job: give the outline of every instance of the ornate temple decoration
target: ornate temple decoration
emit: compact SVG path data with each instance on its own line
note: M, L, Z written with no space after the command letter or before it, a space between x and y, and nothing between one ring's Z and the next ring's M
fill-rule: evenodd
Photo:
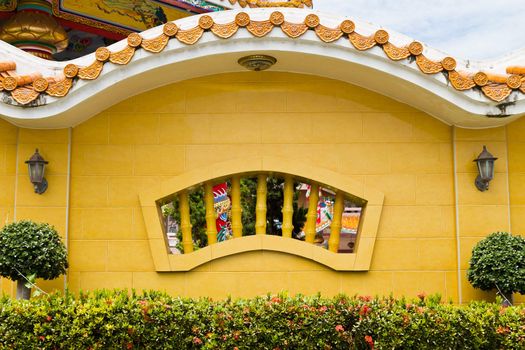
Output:
M467 90L468 90L472 88L477 85L476 84L471 77L465 74L462 74L454 70L453 70L448 73L448 77L452 85L455 89L460 91Z
M98 60L95 60L90 66L79 68L77 76L81 79L86 80L92 80L97 79L103 69L104 63Z
M274 27L272 23L268 20L266 21L251 21L249 25L245 27L251 34L257 37L263 37L267 35Z
M344 34L339 28L337 29L333 29L326 27L322 25L318 25L320 26L315 27L315 31L319 38L325 42L332 42L337 40Z
M221 2L228 2L232 5L238 5L243 8L248 7L252 8L261 7L286 7L303 8L305 7L312 8L313 4L313 0L221 0Z
M152 53L161 53L172 39L188 45L193 45L199 41L206 31L220 38L227 39L240 30L244 30L256 38L264 37L277 27L291 39L299 38L309 31L313 31L318 39L326 43L339 42L346 39L349 46L361 51L380 48L388 58L394 61L414 60L421 73L431 75L441 73L446 77L452 87L459 91L478 89L488 98L496 102L502 102L514 92L525 93L525 67L507 67L507 75L495 75L484 72L470 73L456 71L457 61L451 57L445 57L439 61L435 61L425 56L423 44L415 41L404 47L399 47L390 42L389 32L380 29L368 37L355 32L355 24L349 20L344 20L335 28L324 26L316 14L307 14L301 23L288 22L282 12L273 11L266 20L252 21L249 14L244 12L237 13L234 20L228 23L216 23L212 17L207 15L200 17L197 25L193 28L181 29L173 22L164 23L163 31L158 37L145 39L138 33L131 33L127 39L127 47L114 52L107 48L100 48L96 51L93 63L85 67L69 64L64 67L63 77L42 77L38 74L22 76L16 75L16 65L12 62L0 62L0 90L8 93L21 105L27 105L41 94L45 94L55 97L62 97L68 93L76 79L93 80L99 78L105 64L127 65L133 58L136 50L142 49ZM256 7L259 0L245 0L247 6ZM59 41L54 44L61 48L64 44ZM312 4L304 0L303 5Z
M168 35L163 34L159 36L159 37L151 39L146 39L142 41L142 48L147 51L154 53L158 53L164 50L164 49L168 43L169 39Z
M239 27L235 22L230 22L232 23L224 24L220 24L214 23L214 25L210 29L212 33L221 38L226 39L230 37L237 32L237 31Z
M72 87L73 79L67 78L60 80L59 81L50 83L48 87L45 91L45 93L51 96L56 97L62 97L66 95Z
M52 59L52 54L65 50L68 44L68 37L66 32L52 15L52 6L50 1L44 0L18 0L17 13L6 21L0 29L0 39L36 56L46 59Z
M222 6L219 1L195 0L154 0L124 1L102 0L92 1L60 0L52 0L53 15L59 19L94 28L116 39L128 35L133 32L139 32L195 14L227 10L232 6Z
M349 34L349 39L353 46L358 50L363 51L368 50L375 46L376 44L376 40L375 42L374 36L367 37L359 34L355 32L351 32L353 33Z
M512 90L511 88L504 84L488 84L490 85L486 85L481 88L484 94L488 97L494 101L499 102L503 101L504 100L511 94Z
M388 42L387 43L383 45L383 49L386 55L392 60L397 61L402 60L408 58L411 54L408 48L404 47L400 48Z
M427 58L422 54L417 56L416 57L416 62L421 71L426 74L434 74L442 71L443 69L441 62L435 62Z
M297 38L303 35L308 29L308 27L303 23L298 24L290 23L285 21L281 26L282 31L291 38Z

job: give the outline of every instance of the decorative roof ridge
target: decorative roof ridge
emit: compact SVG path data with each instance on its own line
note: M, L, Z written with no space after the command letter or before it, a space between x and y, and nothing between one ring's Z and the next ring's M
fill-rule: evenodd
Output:
M369 35L360 34L354 22L348 19L338 19L338 25L333 25L337 19L327 16L329 22L334 22L329 26L321 23L319 15L310 10L286 10L287 17L283 12L266 9L255 9L243 12L229 11L190 17L162 25L162 33L152 38L147 38L150 34L159 32L159 27L140 33L131 33L127 39L111 46L97 49L95 55L91 54L67 63L55 62L56 67L63 67L63 74L49 76L24 73L34 79L18 79L16 71L12 70L0 75L0 91L5 90L19 105L28 106L40 96L62 97L67 95L76 80L90 81L99 78L105 64L127 65L133 58L137 50L143 50L152 53L158 53L164 50L170 40L176 40L187 45L194 45L200 40L205 32L209 32L221 39L228 39L240 30L248 32L255 38L265 37L275 28L280 28L288 38L297 39L309 32L315 33L317 39L327 44L343 39L348 40L349 46L359 51L366 51L379 47L391 61L406 61L408 65L414 61L420 72L427 75L443 74L447 82L455 89L459 91L478 89L489 99L496 102L502 102L514 91L525 95L525 67L510 67L510 74L501 76L485 71L474 71L465 67L459 67L455 58L446 56L439 59L429 58L426 53L430 50L417 40L401 46L391 43L390 32L379 28ZM263 20L250 18L250 14L269 15ZM231 18L235 14L232 22L222 23L215 19ZM85 66L79 63L95 58ZM195 24L191 27L186 28L187 23ZM118 51L109 50L118 47Z
M313 0L220 0L215 2L219 3L223 3L228 2L229 4L234 6L237 5L243 8L249 7L250 8L258 8L277 7L300 8L312 8L313 4Z

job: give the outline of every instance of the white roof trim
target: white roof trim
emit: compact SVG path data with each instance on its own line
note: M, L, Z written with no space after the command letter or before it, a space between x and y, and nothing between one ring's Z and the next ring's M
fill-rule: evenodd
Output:
M376 47L366 51L357 51L345 38L329 44L322 42L312 30L297 39L292 39L280 30L275 29L263 38L255 38L245 30L240 30L229 39L221 39L207 31L196 44L189 46L172 39L162 53L154 54L139 49L130 63L124 67L107 63L98 79L91 81L77 80L67 96L60 98L46 97L46 104L36 107L23 107L0 103L0 116L20 126L39 128L71 127L78 124L114 104L133 95L170 83L218 73L244 71L237 63L238 58L251 53L265 53L275 56L278 60L272 71L302 73L337 79L366 88L413 106L432 115L446 123L462 127L481 128L503 125L525 113L525 96L514 91L508 99L513 103L500 104L490 101L477 90L458 91L447 85L447 81L442 74L426 75L419 70L415 63L405 60L397 62L389 59L380 48ZM29 74L37 69L45 76L60 75L64 66L70 62L85 67L95 60L94 53L69 62L50 62L39 59L17 49L4 42L0 42L0 60L16 60L18 74ZM308 13L316 13L320 18L322 24L328 27L337 27L345 18L302 9L279 8L288 22L301 23ZM457 60L457 71L476 72L480 70L500 72L502 59L493 64L485 62L478 67L465 61ZM243 9L254 20L267 20L275 8L263 9ZM233 21L238 11L207 13L218 23L228 23ZM365 22L355 21L357 33L365 35L373 33L379 28ZM176 21L180 29L195 28L200 16L193 16ZM390 41L399 47L409 43L413 40L389 30ZM440 60L446 55L425 46L425 55L431 59ZM140 34L145 38L154 38L162 33L162 27L156 27ZM112 52L119 51L127 45L125 40L108 47Z

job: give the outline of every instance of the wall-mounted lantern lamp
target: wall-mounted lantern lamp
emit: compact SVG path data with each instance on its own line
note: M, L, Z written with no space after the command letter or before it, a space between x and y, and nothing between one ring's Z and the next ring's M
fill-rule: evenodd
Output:
M474 160L477 164L479 174L475 180L475 184L478 190L482 192L488 190L489 186L489 182L494 178L494 162L499 158L495 158L492 154L487 151L486 146L483 146L483 150L480 154L477 159Z
M47 190L48 184L47 180L44 177L45 167L48 162L49 161L45 161L43 157L39 153L37 148L35 152L30 159L25 162L28 166L29 173L30 179L34 186L35 193L42 194Z

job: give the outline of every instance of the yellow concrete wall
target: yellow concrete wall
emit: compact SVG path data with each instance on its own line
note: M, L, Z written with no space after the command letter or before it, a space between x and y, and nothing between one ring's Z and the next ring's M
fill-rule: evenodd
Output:
M18 175L16 213L16 220L29 219L38 222L45 222L53 225L65 241L66 227L67 177L69 129L40 130L20 128L17 146L18 156ZM28 169L25 161L32 156L37 147L40 154L50 163L46 166L45 177L48 182L48 188L46 192L40 195L35 193L33 186L29 180ZM64 278L60 277L52 281L38 280L38 285L45 290L64 290Z
M466 272L472 249L476 243L491 233L498 231L508 231L510 218L509 207L507 163L507 138L505 127L479 130L456 129L457 178L458 182L458 205L460 232L462 289L464 299L469 300L482 298L491 300L495 297L495 292L485 292L472 288L466 277ZM488 149L498 159L495 164L495 177L490 183L489 191L481 192L475 187L474 182L478 174L476 163L472 161L477 158L483 148L485 144Z
M315 77L271 72L218 75L166 86L134 97L116 105L75 128L73 132L73 149L70 242L71 270L68 283L73 290L105 287L142 288L165 288L172 292L187 295L250 295L287 290L308 293L319 291L331 295L341 292L375 294L415 295L418 291L439 292L446 298L457 299L451 128L426 114L382 96L345 83ZM191 272L158 274L154 272L137 193L159 185L161 181L184 172L217 162L260 155L300 158L306 163L339 172L385 193L385 203L370 273L338 273L304 259L271 252L248 253L208 263Z
M438 293L457 302L460 286L463 299L492 298L493 294L474 291L467 282L465 273L472 245L492 231L509 229L509 204L507 192L507 135L510 151L511 187L517 197L511 199L514 231L519 228L521 186L523 146L518 141L521 126L515 123L508 127L485 130L456 130L424 113L380 95L342 82L311 76L270 72L246 73L205 77L163 87L127 99L72 129L72 156L69 235L70 269L68 275L69 288L74 291L101 288L163 289L175 294L191 296L250 296L285 290L307 294L318 292L328 295L339 293L414 295L419 292ZM304 164L331 170L385 193L385 199L370 272L336 272L309 260L277 252L262 251L239 254L207 263L189 272L156 273L151 255L138 195L146 190L160 190L161 182L188 171L226 161L264 155L303 160ZM26 217L50 222L65 233L68 130L21 130L17 146L10 146L19 152L18 218ZM23 162L36 148L50 161L48 179L51 187L43 197L33 194ZM481 151L483 143L498 157L496 177L487 193L477 192L473 183L476 176L473 160ZM457 164L461 283L458 287L454 174L454 145L456 150ZM45 284L46 289L62 288L60 280ZM6 132L12 137L17 128Z
M525 119L522 118L506 126L506 133L507 141L509 178L511 222L510 223L513 234L519 234L525 237ZM525 303L525 296L515 296L517 302Z
M16 149L18 133L18 128L0 119L0 226L2 226L7 222L12 222L14 218L15 189L16 169ZM0 295L2 292L13 296L13 283L6 279L0 277Z

